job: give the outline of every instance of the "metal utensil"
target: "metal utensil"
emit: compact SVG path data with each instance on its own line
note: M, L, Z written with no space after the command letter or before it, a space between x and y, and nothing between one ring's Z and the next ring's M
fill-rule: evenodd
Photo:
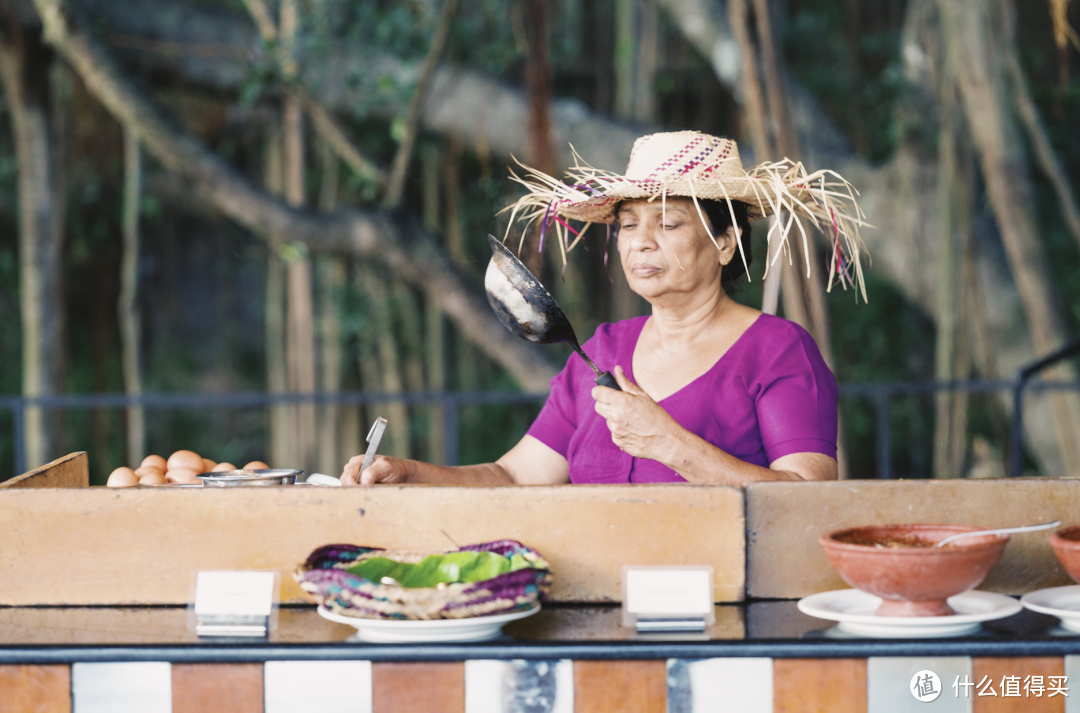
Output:
M378 417L371 427L367 436L366 440L369 444L364 457L360 471L360 474L371 465L376 454L382 437L388 424L387 418Z
M961 538L976 536L1023 533L1051 529L1060 526L1063 521L1059 520L1049 523L1026 526L975 531L953 535L942 540L935 544L936 547L941 547L948 543Z
M205 487L245 487L260 486L293 485L299 475L303 474L303 470L289 469L257 469L249 470L240 469L231 471L223 471L200 474L196 476Z
M537 343L569 343L573 348L596 374L595 384L617 390L621 390L611 373L599 369L581 348L571 324L552 296L520 260L494 236L488 235L493 254L485 275L485 289L489 303L500 321L512 332L518 336Z

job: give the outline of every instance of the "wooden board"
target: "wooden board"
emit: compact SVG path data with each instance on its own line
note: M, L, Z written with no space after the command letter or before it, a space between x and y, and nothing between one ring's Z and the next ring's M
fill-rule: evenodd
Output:
M849 586L835 572L817 541L820 534L839 529L864 525L923 523L968 525L988 528L1030 524L1061 519L1067 524L1080 524L1080 479L1021 479L1012 480L852 481L821 483L764 483L747 486L747 592L749 597L790 599ZM979 589L1017 595L1043 588L1072 584L1047 543L1048 532L1014 535L1001 560Z
M373 663L372 668L372 710L377 713L465 713L465 675L463 662L447 663Z
M1065 676L1063 657L1026 657L1004 658L973 657L972 662L972 677L975 687L970 689L972 701L972 713L1066 713L1066 698L1059 692L1051 696L1050 676L1060 677ZM1045 690L1031 689L1030 684L1025 691L1025 679L1031 676L1040 677ZM1075 696L1075 682L1070 680L1065 684L1065 688L1074 688L1068 694ZM1009 682L1004 681L1006 677L1012 677ZM985 679L986 686L981 685Z
M0 713L71 713L71 670L69 666L63 665L28 666L5 666L0 666Z
M575 661L573 666L574 676L574 713L665 713L667 700L666 661L635 661L613 660L609 661Z
M206 713L212 711L235 713L264 713L264 688L263 665L258 663L234 664L175 664L171 665L172 699L172 713Z
M775 659L773 665L773 713L867 713L867 663L865 659Z
M54 490L13 490L0 492L0 573L0 605L69 604L186 604L195 572L212 569L276 569L282 573L282 601L303 601L302 593L291 577L294 569L316 546L339 543L439 551L459 545L509 538L534 546L548 558L555 574L554 601L606 602L621 598L621 567L625 564L710 564L714 567L716 601L740 601L743 596L745 574L743 496L738 488L677 485L456 487L382 486L371 488L287 488L183 489L157 488Z
M38 468L0 483L0 488L84 488L89 487L89 472L87 452L75 452L51 462Z

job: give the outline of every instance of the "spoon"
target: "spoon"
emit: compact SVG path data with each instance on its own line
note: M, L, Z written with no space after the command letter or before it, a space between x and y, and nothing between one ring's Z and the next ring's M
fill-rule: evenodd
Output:
M572 327L564 313L551 295L519 259L495 237L489 235L489 243L493 252L485 276L485 288L489 303L499 320L512 332L518 336L537 343L568 343L597 375L594 384L622 391L612 374L597 367L582 349Z
M1005 528L967 532L950 536L936 543L935 547L942 547L948 543L964 537L1032 532L1054 528L1062 524L1061 519L1050 523L1018 527Z

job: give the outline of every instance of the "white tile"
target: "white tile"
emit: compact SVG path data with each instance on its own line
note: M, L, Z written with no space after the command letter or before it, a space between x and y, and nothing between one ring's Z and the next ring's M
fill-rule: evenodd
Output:
M954 687L954 683L972 680L972 667L970 657L869 657L867 668L867 681L868 713L971 713L973 698L977 696L975 688ZM912 690L912 678L921 671L931 671L938 676L940 693L934 701L919 701Z
M773 664L771 658L715 658L700 660L679 660L673 659L668 661L668 713L771 713L773 709ZM678 671L680 667L685 667L683 672Z
M523 713L534 710L544 710L553 713L573 713L573 669L571 660L547 661L515 660L510 661L490 660L467 660L465 664L465 713Z
M1067 685L1069 689L1069 695L1065 700L1065 713L1080 713L1080 656L1076 655L1068 655L1064 657L1064 673L1067 677Z
M168 662L130 662L126 663L75 663L72 667L72 687L73 713L172 713L171 666Z
M265 713L368 713L372 713L372 677L370 661L269 661L264 664L264 688Z

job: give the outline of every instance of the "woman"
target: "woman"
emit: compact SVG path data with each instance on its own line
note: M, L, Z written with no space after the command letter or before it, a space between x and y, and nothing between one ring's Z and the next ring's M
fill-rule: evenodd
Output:
M837 248L832 262L841 280L859 279L857 226L862 222L846 212L842 194L819 173L808 177L800 166L782 162L744 173L734 142L688 131L644 137L636 142L625 177L577 167L572 188L534 171L524 183L531 191L513 207L528 219L553 215L588 222L617 223L619 258L631 289L652 304L652 315L601 326L583 348L602 367L611 366L622 391L592 385L592 372L576 354L551 382L551 395L525 437L496 463L451 468L381 456L360 474L361 455L345 466L342 484L407 483L520 484L667 482L740 485L769 480L824 480L836 478L837 395L835 381L810 335L797 325L734 302L727 292L749 264L749 219L781 210L797 211L812 218L832 221ZM557 217L556 238L566 245L569 225Z

